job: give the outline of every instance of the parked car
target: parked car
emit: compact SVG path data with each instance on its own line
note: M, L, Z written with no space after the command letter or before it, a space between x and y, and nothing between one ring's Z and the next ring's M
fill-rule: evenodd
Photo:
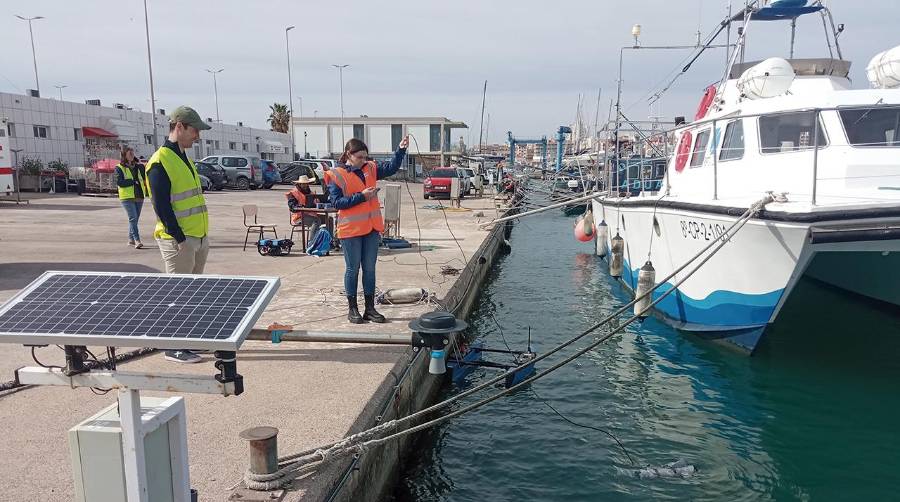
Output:
M310 159L314 162L319 163L320 167L316 169L317 175L318 174L320 179L324 179L324 172L331 169L335 168L336 164L335 160L331 159Z
M321 184L321 179L315 168L320 165L312 161L301 160L293 162L284 166L280 169L281 183L292 183L298 179L301 176L305 175L316 180L311 184Z
M254 189L263 185L263 175L259 157L249 156L213 155L203 158L200 162L208 163L223 168L228 184L240 190Z
M199 175L205 177L210 180L210 188L214 190L221 190L228 184L224 170L220 167L214 166L208 163L199 161L194 163Z
M465 172L469 182L469 189L468 193L473 193L476 187L476 178L481 176L475 173L474 169L470 168L462 168Z
M198 176L200 183L202 191L205 192L212 189L212 183L210 179L204 175L200 174L198 174Z
M274 161L264 159L260 161L260 163L263 175L263 183L262 188L266 189L270 189L277 183L281 182L281 175L277 166Z
M461 169L450 167L444 168L437 168L431 171L425 179L423 191L423 197L427 199L437 195L445 195L450 196L451 182L451 178L458 178L460 185L460 197L464 197L466 190L463 188L466 187L464 174Z

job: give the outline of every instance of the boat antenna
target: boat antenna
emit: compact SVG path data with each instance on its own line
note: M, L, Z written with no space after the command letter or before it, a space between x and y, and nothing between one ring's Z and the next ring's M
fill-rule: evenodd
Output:
M484 124L485 102L486 97L487 79L484 82L483 94L483 98L481 110L481 116L479 138L479 154L483 153L483 136Z
M527 346L527 350L528 352L532 352L531 345L531 327L529 324L528 329Z

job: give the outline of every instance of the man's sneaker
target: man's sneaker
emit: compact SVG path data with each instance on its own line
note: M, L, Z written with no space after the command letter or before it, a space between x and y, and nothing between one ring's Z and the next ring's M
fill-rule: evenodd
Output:
M164 357L165 359L173 362L182 363L198 363L202 361L201 357L188 350L177 350L173 351L166 351Z

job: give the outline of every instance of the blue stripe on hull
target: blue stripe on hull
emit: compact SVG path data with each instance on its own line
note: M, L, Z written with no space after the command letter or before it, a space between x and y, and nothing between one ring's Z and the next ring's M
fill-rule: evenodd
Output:
M672 293L655 306L656 310L663 315L665 320L677 328L702 333L705 338L723 339L752 351L763 332L784 290L780 289L769 293L759 294L749 294L718 290L702 299L694 299L678 291ZM626 274L631 274L621 279L629 287L637 283L639 269L632 269L626 259L623 267ZM672 289L672 285L668 282L653 292L653 298L657 299L664 293Z

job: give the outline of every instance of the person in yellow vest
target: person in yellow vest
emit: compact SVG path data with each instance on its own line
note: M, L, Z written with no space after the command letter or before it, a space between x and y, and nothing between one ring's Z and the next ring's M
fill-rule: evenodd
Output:
M162 255L166 273L202 274L205 266L209 249L208 231L209 227L207 210L198 173L192 161L187 157L186 152L199 138L200 131L210 129L195 110L186 106L180 106L173 111L169 118L169 134L167 140L148 160L146 170L148 189L157 219L154 235ZM164 353L167 360L184 363L200 362L201 358L192 352L184 350L171 350Z
M146 189L144 166L138 163L135 158L134 151L130 146L123 146L121 153L121 162L116 167L116 176L119 199L125 210L128 217L129 227L129 237L128 244L138 249L144 248L139 233L138 225Z
M346 266L344 284L349 306L348 321L357 324L367 321L382 323L386 321L385 317L375 310L374 299L376 279L375 274L378 249L380 245L384 224L377 195L376 181L394 174L401 167L408 143L408 137L403 137L391 162L377 163L368 159L368 148L364 142L355 138L348 141L336 167L325 173L329 200L338 211L335 232L341 243ZM358 313L357 288L360 267L362 272L365 306L363 314Z

